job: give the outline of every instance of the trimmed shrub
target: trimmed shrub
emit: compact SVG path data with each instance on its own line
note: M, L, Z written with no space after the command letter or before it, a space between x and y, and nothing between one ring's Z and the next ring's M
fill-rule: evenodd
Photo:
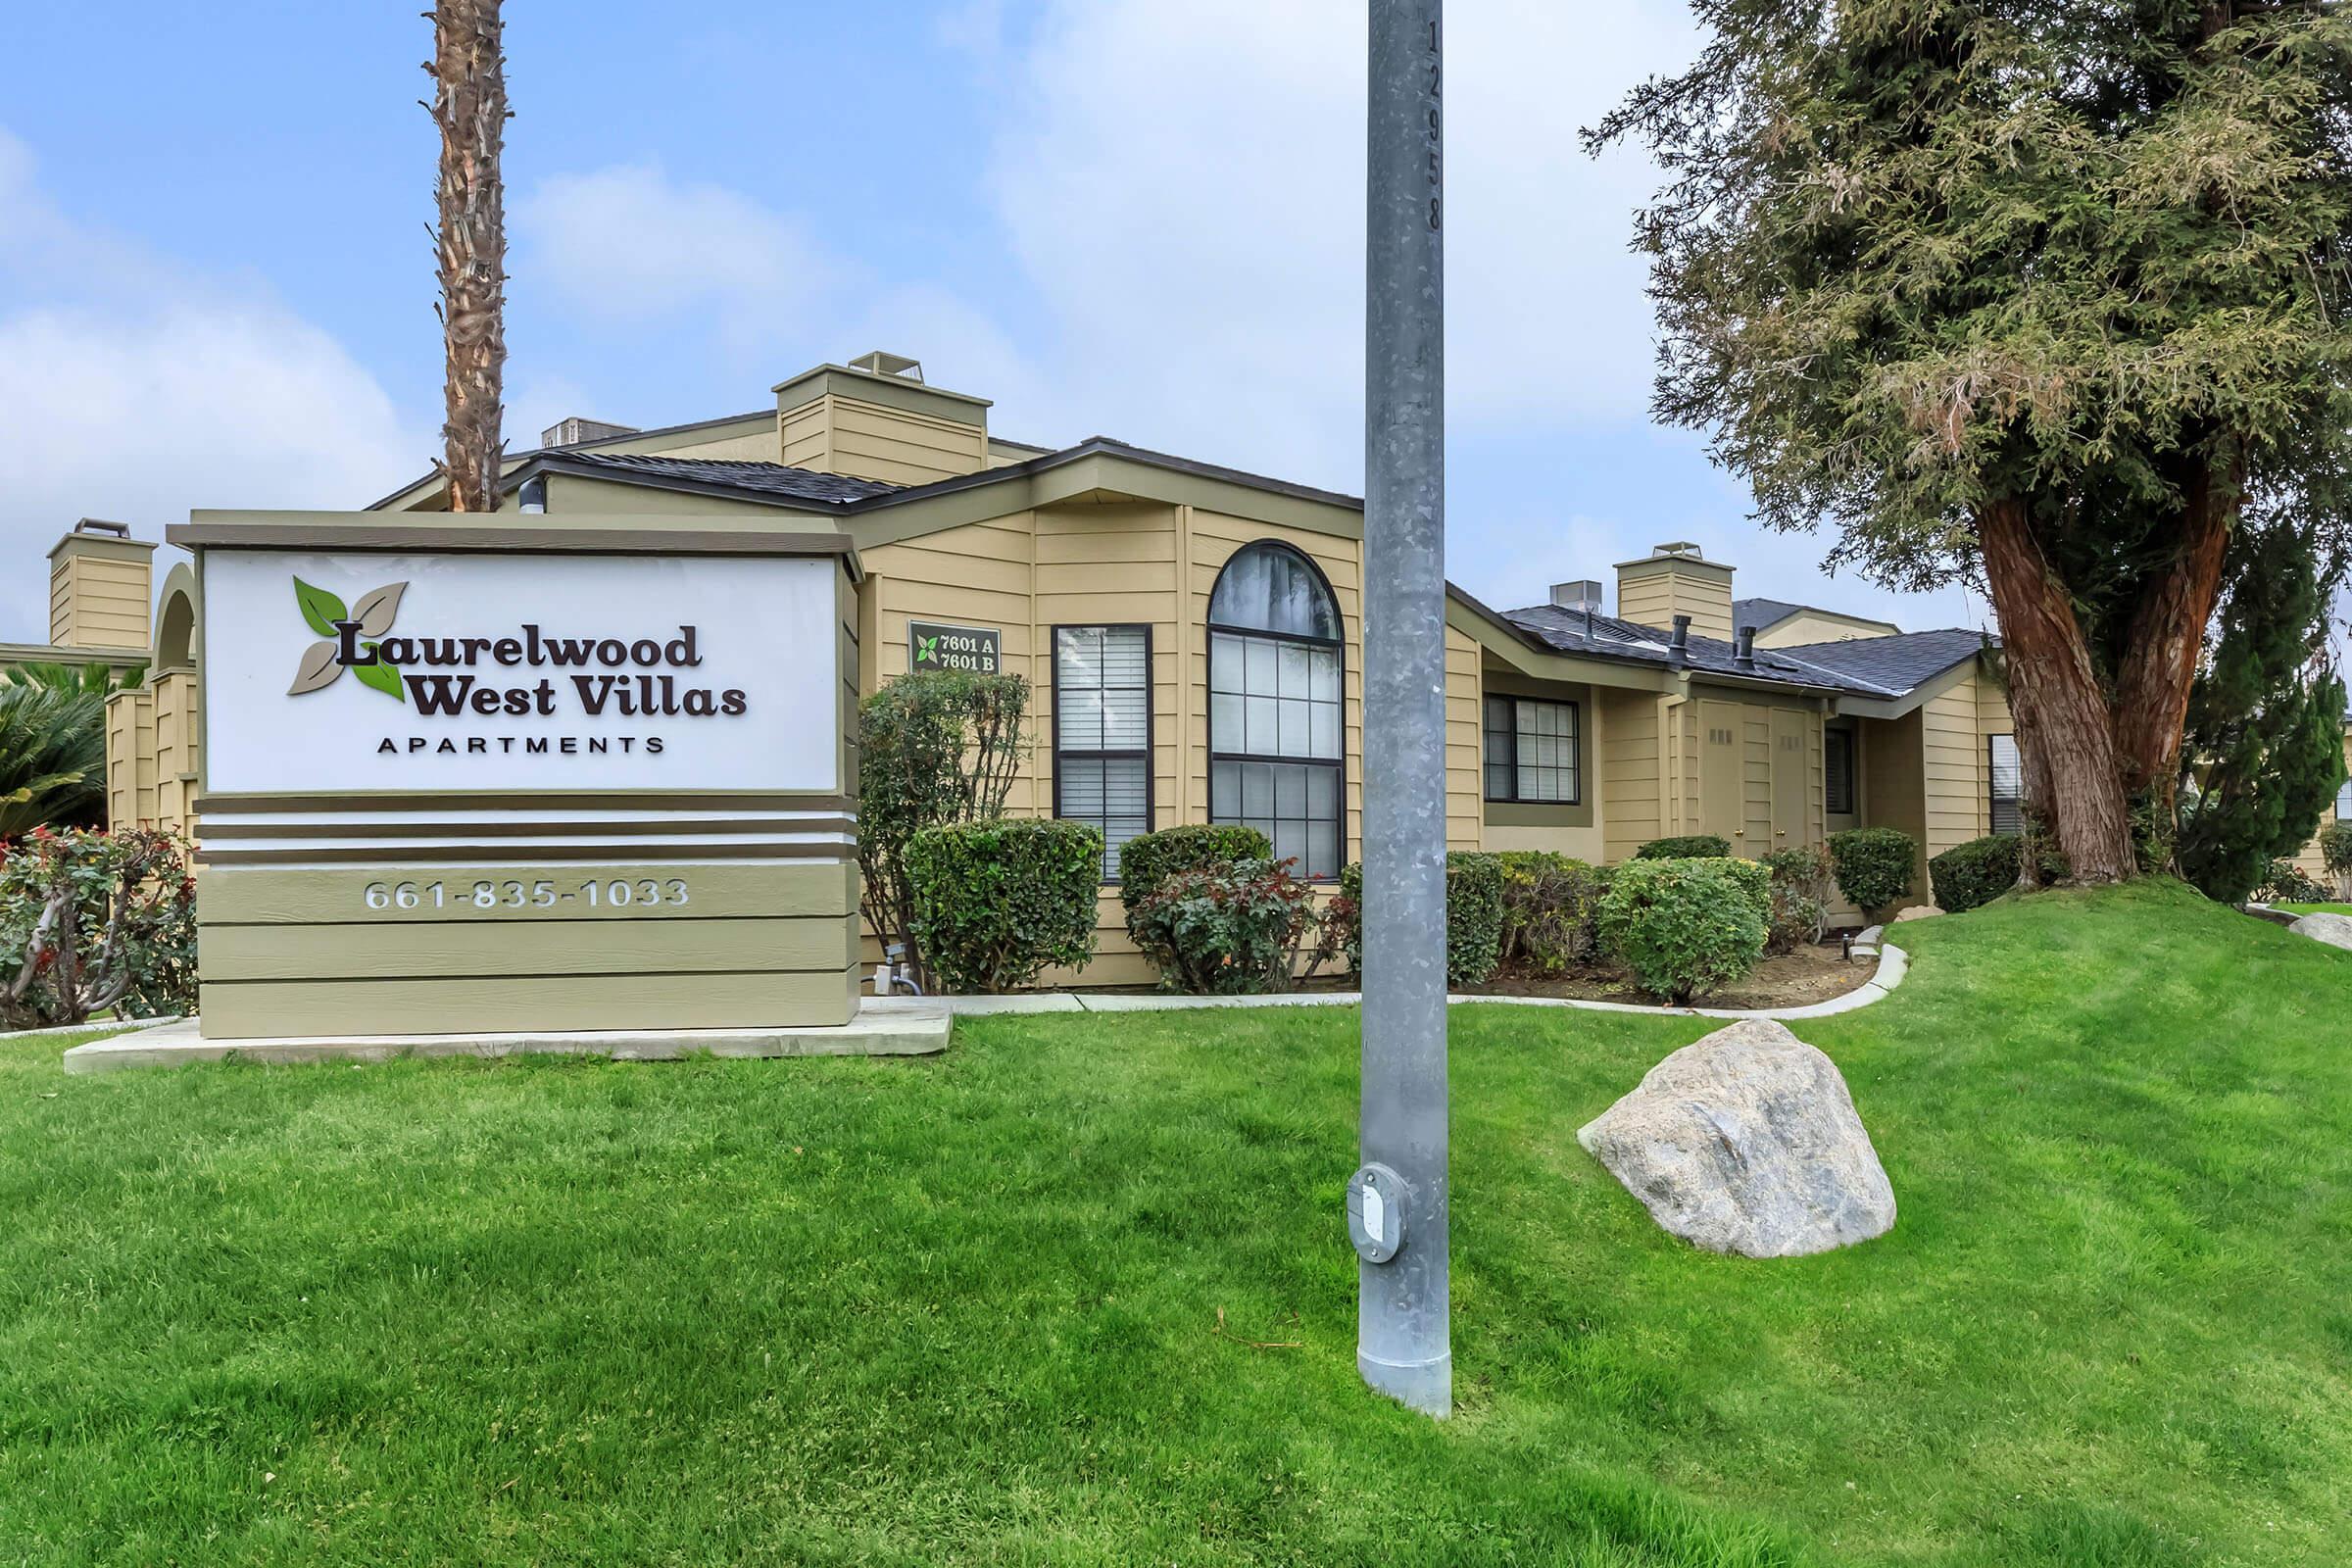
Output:
M1171 869L1131 912L1128 923L1140 948L1160 972L1163 989L1197 995L1258 994L1290 990L1294 956L1313 914L1311 887L1288 873L1289 861L1256 858Z
M1892 828L1859 828L1830 835L1827 842L1838 885L1848 901L1871 916L1895 907L1912 895L1917 844L1910 836Z
M1936 905L1947 912L1956 913L1984 906L2013 890L2018 885L2025 842L2015 834L1992 834L1970 841L1933 858L1928 864ZM2045 850L2041 864L2043 882L2062 878L2068 873L2064 859Z
M1788 953L1802 945L1820 942L1826 930L1826 906L1834 885L1834 867L1826 846L1809 846L1775 851L1762 861L1769 874L1768 953Z
M2336 880L2338 893L2352 898L2352 822L2337 821L2324 826L2318 834L2318 842L2326 868Z
M1701 834L1661 838L1642 845L1635 852L1634 859L1728 858L1732 857L1732 846L1728 840L1718 835Z
M993 994L1028 985L1049 965L1081 966L1094 956L1102 843L1101 830L1083 823L1054 819L1000 819L925 828L908 840L904 854L912 890L911 929L941 988L960 994Z
M1500 961L1504 921L1503 868L1497 855L1454 851L1446 856L1447 983L1450 989L1482 984L1491 979ZM1334 954L1343 957L1349 972L1361 972L1362 866L1351 863L1343 869L1340 892L1325 910L1323 938L1317 949L1317 964Z
M1630 970L1644 989L1680 1005L1747 974L1763 955L1767 932L1755 899L1728 869L1725 858L1636 860L1619 866L1599 904L1598 929L1604 948Z
M1587 960L1598 951L1594 922L1598 899L1607 884L1607 870L1553 852L1514 851L1494 854L1502 873L1503 922L1501 937L1501 966L1556 975L1573 963Z
M112 1007L124 1017L191 1013L197 1004L194 893L181 841L152 829L112 831L35 829L0 854L0 1028L74 1025Z
M1168 876L1178 871L1232 866L1244 860L1273 860L1273 849L1265 834L1256 828L1232 824L1186 824L1140 835L1127 841L1120 849L1117 866L1122 904L1130 936L1135 934L1137 912Z
M1446 856L1446 974L1449 989L1482 984L1492 978L1500 961L1504 918L1503 870L1496 856L1477 853L1453 853Z

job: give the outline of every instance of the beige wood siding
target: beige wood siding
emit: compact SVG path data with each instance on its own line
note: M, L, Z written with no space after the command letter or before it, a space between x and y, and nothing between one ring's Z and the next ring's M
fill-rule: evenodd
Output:
M1483 744L1481 652L1474 640L1449 625L1445 634L1446 840L1449 851L1504 847L1489 841L1495 831L1484 825L1482 755Z
M1973 675L1930 699L1921 708L1925 790L1924 852L1928 858L1989 831L1988 753L1979 715L1978 678Z
M1924 847L1928 836L1924 738L1925 710L1915 710L1894 720L1860 720L1857 726L1861 775L1862 818L1866 826L1893 828L1906 833ZM1924 852L1915 861L1913 896L1925 896Z
M2307 874L2324 881L2330 880L2316 836L2294 858L2295 864ZM2325 827L2337 821L2338 814L2331 805L2322 815L2321 826ZM2347 733L2344 744L2347 767L2352 769L2352 733ZM2337 887L2337 893L2352 896L2352 887Z
M152 634L150 547L72 535L52 563L51 643L74 647L149 650Z
M827 392L812 401L779 413L779 444L784 462L799 466L899 484L917 485L979 471L989 464L984 427Z
M1894 635L1899 629L1888 623L1807 609L1771 627L1758 632L1755 643L1760 647L1787 647Z
M1604 857L1611 862L1627 858L1642 845L1666 833L1668 783L1662 763L1661 733L1680 723L1681 705L1670 706L1656 694L1600 689L1593 704L1601 719L1598 754L1600 782L1599 814Z
M158 825L154 696L149 688L120 691L109 698L106 705L107 744L107 801L109 825L116 828Z

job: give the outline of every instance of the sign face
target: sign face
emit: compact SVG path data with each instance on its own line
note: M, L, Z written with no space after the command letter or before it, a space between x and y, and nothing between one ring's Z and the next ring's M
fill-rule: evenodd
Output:
M951 670L994 674L1001 670L1001 631L996 628L980 628L915 620L908 620L910 670Z
M211 550L204 559L205 786L210 793L552 791L838 791L841 685L837 561L828 558L352 553Z

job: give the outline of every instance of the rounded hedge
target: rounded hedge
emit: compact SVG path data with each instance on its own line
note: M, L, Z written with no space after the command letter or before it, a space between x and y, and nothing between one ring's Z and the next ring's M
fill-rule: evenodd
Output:
M1729 840L1718 835L1701 834L1668 837L1650 841L1636 850L1634 859L1726 858L1732 857L1733 851Z
M1103 844L1101 830L1083 823L1054 819L1005 818L928 828L912 836L904 851L912 893L911 931L938 983L948 992L989 995L1028 985L1049 965L1080 966L1095 953L1097 903Z
M1486 983L1500 964L1504 924L1504 871L1499 856L1456 851L1446 856L1446 969L1448 986L1455 989ZM1327 921L1340 929L1327 931L1325 947L1343 953L1349 971L1361 970L1362 866L1353 862L1343 869L1340 892L1327 910Z
M1501 963L1556 975L1570 964L1590 957L1598 949L1594 920L1599 896L1608 884L1608 870L1555 852L1508 851L1493 853L1503 878L1503 920L1500 941Z
M2014 834L1993 834L1971 840L1930 859L1929 870L1936 906L1953 914L1982 906L2013 890L2019 882L2024 851L2023 839ZM2044 881L2066 875L2065 860L2045 852L2041 867Z
M1763 955L1767 936L1766 920L1750 888L1729 866L1735 863L1724 858L1634 860L1619 866L1599 904L1598 928L1603 945L1647 991L1679 1005L1746 975Z
M2352 871L2352 822L2338 821L2329 823L2319 831L2318 842L2326 868L2340 877Z
M1827 841L1837 881L1846 899L1869 915L1893 908L1912 894L1918 844L1910 836L1892 828L1859 828L1830 835Z

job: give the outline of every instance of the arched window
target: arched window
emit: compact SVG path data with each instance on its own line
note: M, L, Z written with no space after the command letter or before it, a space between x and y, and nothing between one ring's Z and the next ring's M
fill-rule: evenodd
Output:
M1228 561L1212 592L1207 616L1209 635L1211 821L1255 826L1267 835L1278 858L1297 858L1301 875L1335 878L1341 869L1344 842L1344 630L1336 602L1320 571L1300 553L1286 545L1262 541L1245 548Z

